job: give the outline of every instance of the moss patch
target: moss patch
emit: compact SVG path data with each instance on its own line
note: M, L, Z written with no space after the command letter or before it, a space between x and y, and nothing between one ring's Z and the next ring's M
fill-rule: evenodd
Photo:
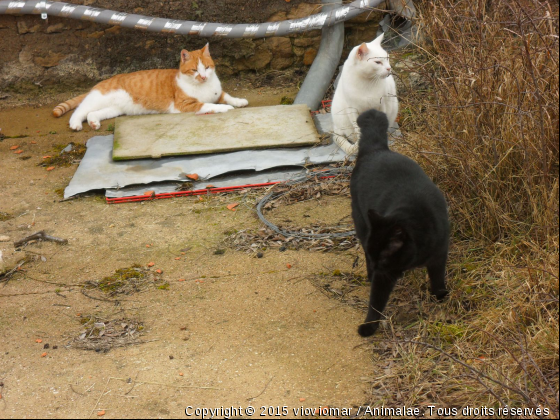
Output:
M4 212L0 212L0 221L6 221L12 219L14 216L8 213Z
M129 295L143 291L155 286L159 289L169 289L169 283L162 283L163 281L158 274L144 268L137 264L134 264L130 267L117 269L115 273L100 280L86 282L85 288L91 290L97 290L109 296L115 296L121 294Z
M68 145L58 144L53 146L54 156L45 159L37 166L44 166L67 167L74 163L77 160L81 160L83 157L87 149L85 145L78 143L73 144L72 150L68 152L62 152Z

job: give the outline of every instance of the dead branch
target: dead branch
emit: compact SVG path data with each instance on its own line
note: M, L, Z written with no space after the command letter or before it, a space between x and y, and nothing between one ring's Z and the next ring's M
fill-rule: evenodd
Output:
M18 248L33 240L46 240L56 242L62 244L67 244L68 240L55 237L46 234L45 231L39 231L20 240L14 242L14 248Z

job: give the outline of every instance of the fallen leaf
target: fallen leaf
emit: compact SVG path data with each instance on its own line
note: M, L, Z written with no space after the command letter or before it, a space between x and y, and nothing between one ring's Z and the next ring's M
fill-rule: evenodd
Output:
M161 269L157 269L156 272L156 273L161 274L162 274L162 270Z
M37 144L37 142L36 141L32 141L29 143L33 144Z
M23 150L17 150L13 153L15 154L19 154L23 153Z
M291 264L287 264L287 268L290 269L292 268L292 265Z
M151 190L149 191L144 192L144 195L146 195L150 196L155 195L155 191Z
M211 184L208 185L204 188L208 189L215 188L215 186Z
M299 401L301 402L303 402L307 399L305 398L300 398Z
M227 208L230 210L234 211L234 209L240 204L238 203L234 203L227 205Z
M15 150L19 148L19 145L13 145L15 146L11 146L10 149L11 150Z
M50 158L53 156L49 155L46 155L41 158L44 159Z
M203 201L203 198L199 195L198 197L199 201Z
M150 262L146 265L149 267L152 267L156 264L154 262Z
M106 412L104 411L106 410L101 410L103 411L99 411L97 414L97 416L104 416Z
M180 371L179 376L183 376L185 375L181 372Z
M53 166L46 168L47 171L51 171L56 168Z
M199 179L199 175L195 173L191 174L187 174L186 177L192 180L196 180L195 181Z
M41 339L36 339L36 343L42 343L43 340Z
M42 358L47 356L47 353L45 352L41 354L41 356Z
M152 245L147 244L146 243L146 248L148 248Z
M182 278L177 281L181 282L184 282L185 280L186 279Z
M181 257L176 257L175 260L181 260Z

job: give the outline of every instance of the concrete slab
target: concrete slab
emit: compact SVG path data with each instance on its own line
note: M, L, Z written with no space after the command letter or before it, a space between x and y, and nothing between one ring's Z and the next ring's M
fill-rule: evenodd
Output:
M161 114L119 117L115 122L113 153L113 160L126 160L144 158L160 158L166 156L201 154L209 154L258 149L312 146L318 143L320 139L307 105L298 105L286 106L275 106L235 109L225 113L202 115L196 115L191 113L171 114Z
M275 168L294 166L318 165L344 161L346 157L345 153L332 143L313 147L259 150L250 150L212 155L167 157L158 160L146 159L135 161L112 161L113 135L92 137L87 143L87 151L69 185L65 189L64 198L94 190L120 190L127 186L138 185L141 191L147 184L153 184L147 189L154 190L153 183L166 182L185 182L185 174L198 173L203 183L218 176L241 171L254 171L255 178L248 182L256 183L267 182L270 178L264 171ZM332 129L332 122L330 114L318 114L313 119L320 134L328 134ZM161 192L175 192L176 183L170 188ZM230 183L228 186L241 184Z

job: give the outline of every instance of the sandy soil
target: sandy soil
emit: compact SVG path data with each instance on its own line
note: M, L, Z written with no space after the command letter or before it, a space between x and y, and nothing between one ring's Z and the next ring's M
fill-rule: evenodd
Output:
M44 106L21 106L0 110L0 128L5 136L27 135L23 138L7 138L0 142L0 211L10 216L0 223L0 234L10 238L0 244L5 256L13 250L13 242L39 230L68 240L67 246L49 242L35 242L22 249L29 260L9 282L0 283L0 418L74 417L81 418L96 417L104 411L106 418L156 418L183 417L186 406L214 408L254 406L260 415L262 406L287 406L289 410L301 407L354 407L368 401L368 381L374 371L369 343L355 332L365 313L324 294L313 279L336 270L350 272L358 251L335 253L267 250L262 259L229 249L222 255L215 255L227 231L261 227L253 211L255 194L205 198L181 198L133 204L108 205L98 193L62 203L56 190L66 187L78 166L62 167L49 171L39 165L43 156L53 153L53 144L84 143L95 134L87 126L83 132L73 133L67 128L68 115L56 120L49 115L54 104L67 97L62 95ZM85 281L98 280L134 263L146 267L149 262L155 263L151 270L161 269L169 290L152 288L145 292L119 297L119 303L91 299L80 292ZM144 323L143 343L99 352L82 350L70 345L83 329L79 319L86 314L106 319L134 319ZM248 97L252 105L278 104L282 96L295 93L286 89L238 90L233 95ZM350 199L333 198L327 219L337 221L350 213ZM315 204L293 210L320 215L321 207ZM356 294L366 300L366 285L357 288ZM241 202L236 212L225 208L231 202ZM13 146L17 144L23 153L14 155ZM110 121L104 121L101 130L105 131Z

